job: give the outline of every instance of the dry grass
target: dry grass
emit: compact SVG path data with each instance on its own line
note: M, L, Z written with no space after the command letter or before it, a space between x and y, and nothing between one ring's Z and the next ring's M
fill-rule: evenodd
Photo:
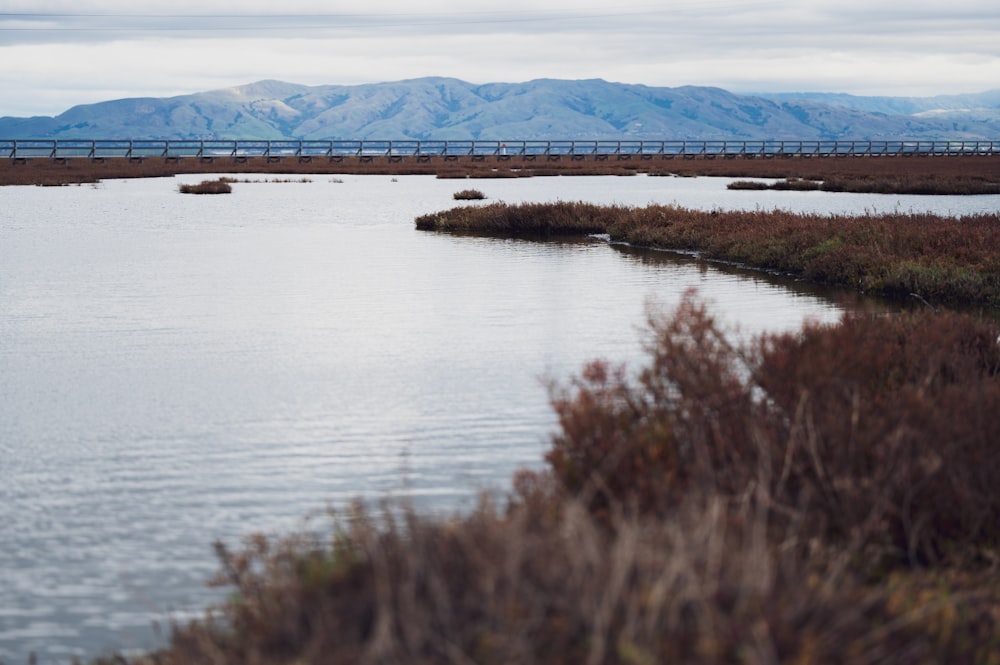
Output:
M486 197L482 191L475 189L465 189L454 193L453 198L456 200L484 200Z
M956 176L948 178L925 176L914 177L906 175L894 176L876 176L867 175L833 177L822 181L798 178L786 178L770 184L758 181L737 181L730 183L727 187L732 190L786 190L809 191L819 190L835 192L930 195L993 195L1000 194L1000 182L982 177Z
M180 184L178 187L179 192L185 194L228 194L232 192L231 181L225 178L221 178L216 180L206 180L196 184Z
M558 204L532 203L512 206L504 203L492 203L484 206L469 207L465 206L438 213L432 213L418 217L415 222L417 229L464 233L477 233L532 236L573 235L604 232L609 215L620 214L627 210L623 208L612 208L582 203L571 204L567 203Z
M470 515L439 521L391 508L379 515L358 506L338 518L326 535L300 534L281 539L252 536L238 552L219 547L222 582L235 593L212 617L175 628L169 649L129 661L137 664L308 663L646 664L661 663L1000 663L1000 491L1000 364L996 325L956 315L926 312L898 317L851 315L835 326L809 326L800 334L766 336L735 349L703 306L690 296L671 316L651 319L648 362L636 376L597 362L570 384L552 388L560 425L548 457L550 471L519 473L505 506L485 500Z

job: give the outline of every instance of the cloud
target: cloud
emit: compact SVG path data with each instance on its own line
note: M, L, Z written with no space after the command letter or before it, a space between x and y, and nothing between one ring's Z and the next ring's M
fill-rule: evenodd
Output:
M53 0L40 7L36 0L8 0L0 14L0 57L6 65L0 75L0 115L56 114L75 104L131 96L169 96L273 78L308 84L353 84L437 75L454 77L478 83L553 78L596 78L651 85L714 85L738 91L818 90L872 94L926 95L994 89L1000 79L1000 16L991 2L855 1L683 0L655 3L648 0L621 0L613 4L583 0L509 0L500 6L485 2L372 0L348 10L332 9L329 2L306 0L245 0L237 5L216 0L131 1Z

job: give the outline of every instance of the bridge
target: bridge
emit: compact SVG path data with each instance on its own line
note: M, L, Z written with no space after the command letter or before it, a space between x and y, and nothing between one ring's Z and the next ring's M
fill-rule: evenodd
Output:
M1000 156L1000 141L906 140L867 141L841 140L753 140L749 141L629 140L275 140L61 140L0 140L0 156L19 164L34 159L48 159L60 162L71 159L102 161L109 159L178 161L182 159L214 160L229 159L239 162L256 159L271 161L294 159L304 162L323 159L335 162L351 158L368 162L381 157L395 162L407 159L419 161L470 159L474 161L518 159L524 161L569 159L573 160L690 159L701 158L746 159L911 156Z

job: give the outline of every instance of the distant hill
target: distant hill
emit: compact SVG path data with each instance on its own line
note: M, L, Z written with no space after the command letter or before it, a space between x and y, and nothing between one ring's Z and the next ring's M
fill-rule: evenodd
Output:
M738 95L717 88L689 86L671 88L607 82L603 80L537 80L521 83L474 84L451 78L423 78L403 81L349 86L335 85L307 86L277 81L263 81L237 87L167 98L131 98L74 107L56 117L0 118L0 139L56 138L273 139L686 139L841 139L874 140L891 138L989 140L1000 138L1000 92L924 98L863 97L826 93Z
M1000 89L977 94L946 95L923 97L858 96L836 93L784 93L759 95L764 98L783 103L808 101L873 113L911 116L921 118L947 119L961 124L973 122L993 123L994 128L1000 119Z

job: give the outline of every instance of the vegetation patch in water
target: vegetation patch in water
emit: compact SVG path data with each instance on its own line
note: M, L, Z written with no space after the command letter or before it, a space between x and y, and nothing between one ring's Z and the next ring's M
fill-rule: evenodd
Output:
M475 189L464 189L454 193L452 197L456 200L484 200L486 197L482 191Z
M741 264L753 268L784 273L818 282L849 287L865 293L896 298L918 297L933 303L958 303L1000 305L1000 214L949 217L920 213L867 214L854 216L789 213L784 211L700 211L665 204L642 207L600 206L584 203L558 202L514 205L497 203L481 207L462 207L417 217L416 229L506 235L608 234L612 240L653 248L698 252L704 258Z
M224 178L214 180L206 180L196 184L183 184L179 185L179 192L185 194L226 194L231 193L232 189L230 181Z
M757 190L826 191L833 192L926 195L991 195L1000 194L1000 182L980 177L949 177L937 178L929 176L908 176L904 174L888 176L836 176L821 180L802 178L785 178L772 183L757 181L738 180L726 185L729 190Z

